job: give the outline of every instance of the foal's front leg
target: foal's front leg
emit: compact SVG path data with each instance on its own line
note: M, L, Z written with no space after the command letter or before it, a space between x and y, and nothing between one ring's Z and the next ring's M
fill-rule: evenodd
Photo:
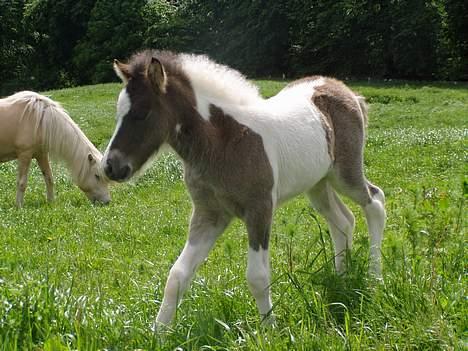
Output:
M191 280L197 268L207 256L218 236L224 231L230 220L227 216L211 212L201 211L195 209L191 220L188 239L182 252L171 269L166 284L162 303L156 319L156 327L161 324L166 325L172 321L177 305L188 287Z

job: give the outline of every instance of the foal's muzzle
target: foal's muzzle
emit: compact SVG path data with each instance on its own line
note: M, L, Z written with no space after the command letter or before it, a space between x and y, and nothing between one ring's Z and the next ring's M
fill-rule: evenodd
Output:
M113 155L109 154L105 162L104 169L106 176L110 179L114 181L122 182L128 180L132 173L132 169L131 165L127 162L123 161L122 158L117 155L111 156Z

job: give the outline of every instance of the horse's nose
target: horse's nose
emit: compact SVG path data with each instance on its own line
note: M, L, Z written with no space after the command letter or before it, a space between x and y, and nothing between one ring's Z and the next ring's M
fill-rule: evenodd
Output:
M117 181L123 181L129 178L131 171L131 167L129 164L121 162L121 160L117 157L112 158L107 158L106 164L104 167L104 171L107 177L112 180Z
M97 205L105 205L105 206L109 205L110 201L110 198L101 199L97 198L96 197L93 201L94 204Z

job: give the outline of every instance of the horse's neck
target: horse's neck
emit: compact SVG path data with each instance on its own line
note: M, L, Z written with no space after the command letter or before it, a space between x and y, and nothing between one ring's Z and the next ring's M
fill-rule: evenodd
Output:
M64 162L67 166L75 179L79 179L85 170L87 156L90 152L94 156L97 154L97 150L79 128L71 121L66 118L61 118L61 127L55 129L55 134L49 134L48 141L49 147L54 156Z

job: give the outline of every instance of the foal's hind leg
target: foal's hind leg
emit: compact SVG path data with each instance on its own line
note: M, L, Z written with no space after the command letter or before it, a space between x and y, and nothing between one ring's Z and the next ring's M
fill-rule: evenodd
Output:
M39 166L43 175L46 186L47 196L47 201L51 203L54 199L54 187L52 173L50 166L48 155L47 153L40 153L36 158Z
M331 236L334 244L335 256L335 266L338 273L343 273L346 269L346 254L352 247L352 235L354 228L355 220L353 214L337 195L327 180L324 179L313 188L307 194L313 207L324 216L329 226Z
M24 200L24 195L27 185L27 179L30 165L32 157L32 155L28 154L20 154L18 157L18 162L17 187L16 202L16 206L20 208L23 206Z
M363 151L365 139L365 132L366 110L362 101L352 92L341 83L328 79L325 85L317 87L313 97L313 101L331 123L334 133L334 165L329 178L333 183L334 188L350 198L362 207L366 215L370 236L370 270L377 276L381 276L381 244L386 215L384 205L384 196L381 190L367 181L363 172Z
M335 176L335 184L339 191L361 206L365 214L370 237L370 264L369 269L372 274L379 278L381 277L381 247L386 219L385 204L385 197L382 190L365 179L361 171L355 170L356 173L360 173L360 177L353 176L349 177L338 175Z

